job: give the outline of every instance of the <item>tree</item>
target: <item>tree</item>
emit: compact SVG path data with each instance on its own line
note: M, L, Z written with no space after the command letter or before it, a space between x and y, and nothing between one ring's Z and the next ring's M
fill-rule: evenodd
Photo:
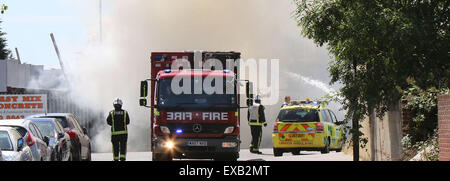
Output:
M344 85L340 90L343 108L348 110L347 119L362 120L372 109L376 109L377 114L380 118L387 111L389 106L401 99L403 93L410 85L407 80L414 80L417 86L424 89L432 87L441 88L448 88L450 75L450 34L450 2L437 0L402 0L398 1L384 0L294 0L297 6L295 15L298 25L302 27L302 35L311 39L320 46L325 45L334 58L330 63L328 69L331 76L330 85L339 82Z
M1 27L0 29L0 60L3 60L9 58L11 54L11 51L10 50L6 48L7 44L7 40L4 38L5 32L1 31ZM0 22L1 24L1 20Z
M2 36L6 34L5 32L1 31L1 27L0 30L0 59L6 59L11 55L11 51L5 48L7 47L6 39ZM8 8L9 7L4 4L0 5L0 11L2 15ZM2 22L1 20L0 23Z
M3 3L0 7L0 10L1 14L5 14L4 13L8 8L8 6L4 4Z

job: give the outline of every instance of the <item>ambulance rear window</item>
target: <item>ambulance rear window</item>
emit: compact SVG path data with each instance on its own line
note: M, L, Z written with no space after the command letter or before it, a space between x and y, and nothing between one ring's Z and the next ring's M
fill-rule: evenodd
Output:
M279 121L284 122L319 122L319 116L317 110L313 109L284 109L286 110L281 110L278 116Z

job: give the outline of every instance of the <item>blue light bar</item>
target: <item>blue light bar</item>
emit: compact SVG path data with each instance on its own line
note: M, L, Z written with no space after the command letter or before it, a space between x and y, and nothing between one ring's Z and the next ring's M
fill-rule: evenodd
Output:
M224 69L223 72L226 73L230 73L230 70L226 69Z
M176 129L176 133L179 134L180 134L184 131L181 129Z
M171 69L165 69L164 72L166 73L170 73L171 71Z

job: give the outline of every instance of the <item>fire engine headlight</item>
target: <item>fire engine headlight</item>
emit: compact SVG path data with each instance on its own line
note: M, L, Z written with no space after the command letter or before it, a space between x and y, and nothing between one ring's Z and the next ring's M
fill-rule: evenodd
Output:
M175 145L173 141L166 141L164 144L165 147L169 149L173 149Z
M222 145L222 147L227 148L232 148L237 146L237 143L235 142L223 142Z
M160 130L164 133L166 134L170 134L170 129L168 127L164 126L160 126Z
M226 134L227 134L233 133L234 129L234 126L229 126L231 127L227 127L224 132Z

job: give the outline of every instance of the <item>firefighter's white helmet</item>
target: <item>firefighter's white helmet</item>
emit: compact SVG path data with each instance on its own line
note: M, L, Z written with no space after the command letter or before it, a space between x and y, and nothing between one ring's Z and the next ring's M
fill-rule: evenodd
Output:
M260 101L261 100L261 96L260 95L256 95L255 98L255 100L259 100Z
M113 101L113 105L122 105L123 103L121 99L119 98L118 98Z

